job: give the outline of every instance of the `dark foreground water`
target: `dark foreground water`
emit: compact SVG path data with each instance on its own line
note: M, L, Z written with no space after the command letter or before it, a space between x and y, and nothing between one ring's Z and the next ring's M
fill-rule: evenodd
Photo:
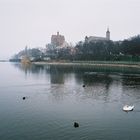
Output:
M103 68L97 67L91 68L81 67L43 66L24 66L14 63L0 63L0 140L139 140L140 138L140 69L131 69ZM134 104L135 107L134 111L126 113L121 110L124 104ZM73 124L76 120L80 126L74 129ZM22 96L26 96L26 100L22 100ZM81 86L85 84L85 89Z

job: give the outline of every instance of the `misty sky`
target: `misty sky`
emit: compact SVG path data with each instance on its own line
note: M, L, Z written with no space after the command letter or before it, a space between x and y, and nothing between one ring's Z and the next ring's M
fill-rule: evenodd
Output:
M26 45L30 48L39 47L45 47L46 43L50 43L51 35L56 33L58 31L65 36L66 41L75 43L81 40L83 40L86 35L88 36L92 35L97 36L105 36L106 29L109 25L112 40L122 40L129 37L140 34L140 0L0 0L0 49L0 59L8 58L19 51L24 49Z

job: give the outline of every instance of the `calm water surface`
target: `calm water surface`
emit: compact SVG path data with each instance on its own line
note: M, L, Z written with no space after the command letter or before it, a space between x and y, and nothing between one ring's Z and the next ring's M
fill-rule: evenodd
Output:
M96 68L76 67L48 66L23 66L17 63L0 63L0 140L139 140L140 138L140 69L113 69L94 67ZM124 104L134 104L135 108L134 111L128 113L121 111ZM75 121L79 123L80 127L74 129L73 124ZM27 97L26 100L22 100L23 95ZM85 89L81 86L85 84Z

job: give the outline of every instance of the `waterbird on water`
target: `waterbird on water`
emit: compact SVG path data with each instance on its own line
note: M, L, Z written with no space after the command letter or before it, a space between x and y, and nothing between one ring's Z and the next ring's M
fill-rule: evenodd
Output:
M75 122L74 121L74 125L75 129L77 127L79 127L79 123Z
M134 105L126 105L123 107L123 111L129 112L127 111L133 111L134 107Z
M82 86L85 87L85 85Z
M21 98L24 100L27 98L25 97Z

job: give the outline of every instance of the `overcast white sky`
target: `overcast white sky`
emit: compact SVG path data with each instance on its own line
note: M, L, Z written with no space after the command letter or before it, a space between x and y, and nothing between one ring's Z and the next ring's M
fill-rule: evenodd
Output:
M97 36L105 36L107 26L109 26L112 40L121 40L135 35L140 34L140 0L0 0L0 59L8 58L19 51L24 49L26 45L31 48L36 47L45 47L46 43L50 43L51 35L56 33L58 31L65 36L66 41L75 43L81 40L83 40L86 35L88 36L92 35Z

